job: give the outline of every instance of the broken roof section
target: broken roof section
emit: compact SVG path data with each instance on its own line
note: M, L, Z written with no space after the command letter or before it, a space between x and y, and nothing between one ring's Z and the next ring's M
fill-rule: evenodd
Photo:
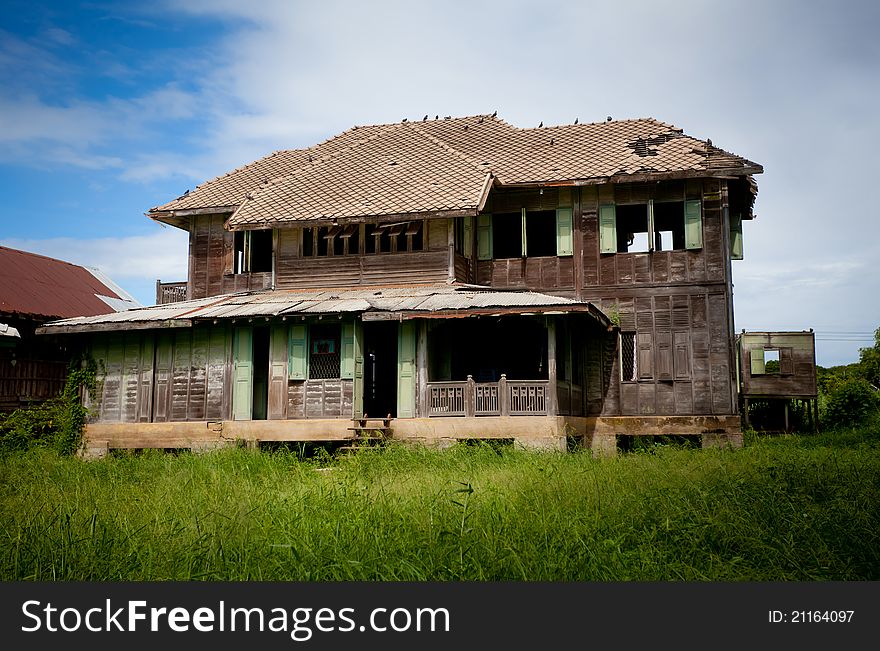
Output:
M199 186L195 191L148 212L155 219L183 227L186 215L201 212L233 212L227 226L233 230L289 223L326 222L388 216L474 214L481 209L490 185L507 186L596 184L617 181L709 176L718 174L746 176L763 171L760 165L688 136L674 126L650 118L527 129L519 129L491 115L356 127L310 149L281 151Z
M416 318L450 318L481 315L522 314L582 312L589 315L605 327L611 326L608 318L592 304L560 297L525 291L502 291L467 285L425 285L421 286L393 287L383 286L340 289L247 292L130 310L120 313L55 321L37 330L39 334L47 334L177 327L189 327L198 320L298 317L321 315L362 314L362 320L404 320Z
M0 313L50 318L98 315L139 306L135 300L99 271L40 255L0 246Z

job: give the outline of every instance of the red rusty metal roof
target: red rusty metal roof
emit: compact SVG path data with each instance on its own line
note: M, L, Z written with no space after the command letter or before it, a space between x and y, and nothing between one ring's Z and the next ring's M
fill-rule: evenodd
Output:
M126 301L131 299L118 289L111 289L87 268L44 256L0 246L0 314L18 314L43 317L65 318L79 316L91 316L110 313L117 311L100 296L116 301Z

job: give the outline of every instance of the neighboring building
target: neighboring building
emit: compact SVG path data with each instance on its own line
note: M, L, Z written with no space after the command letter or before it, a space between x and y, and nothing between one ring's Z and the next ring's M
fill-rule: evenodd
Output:
M807 425L815 431L818 425L818 392L814 334L811 330L798 332L743 332L736 337L739 368L742 413L745 425L763 429L791 431L794 416L800 425ZM752 417L752 411L758 412Z
M210 445L223 439L328 440L349 438L367 416L393 417L389 426L395 438L429 441L466 438L515 438L525 445L563 449L567 436L581 437L597 451L613 449L616 435L673 434L702 436L705 444L740 441L730 260L742 257L742 221L751 219L759 166L651 118L520 130L490 115L356 127L309 149L280 151L222 176L147 214L191 233L186 301L112 315L61 321L42 329L48 333L73 333L107 368L88 437L94 444L112 447L170 447Z
M66 378L69 358L68 341L46 337L34 338L35 329L46 322L62 318L100 315L140 305L99 271L31 253L0 246L0 411L9 411L54 397L60 393Z

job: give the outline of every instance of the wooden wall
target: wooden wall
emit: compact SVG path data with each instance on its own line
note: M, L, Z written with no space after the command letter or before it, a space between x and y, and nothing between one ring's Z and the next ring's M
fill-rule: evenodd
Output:
M20 334L20 338L3 337L0 343L0 412L8 412L56 397L62 392L66 380L70 353L66 348L59 345L54 337L34 336L34 329L41 323L9 316L0 316L0 321L16 328Z
M229 373L230 335L226 326L196 326L192 327L159 331L133 331L92 335L90 353L99 365L99 379L95 405L97 422L155 422L221 420L228 419L231 393L231 379Z
M815 398L817 394L817 373L815 357L815 340L812 332L797 332L755 333L742 333L738 338L739 346L740 375L742 379L742 392L745 397L766 397ZM772 373L752 374L751 350L779 350L779 371Z
M352 418L354 381L349 379L321 380L290 381L288 385L288 419L317 418Z
M272 286L272 273L256 273L232 274L233 233L227 231L222 227L228 215L215 214L213 215L200 215L192 217L189 242L189 260L187 298L194 299L241 291L268 289Z
M620 318L621 331L632 332L641 345L643 362L652 366L652 377L632 382L621 382L617 341L601 335L586 342L585 354L586 376L583 399L587 415L728 415L737 413L736 365L734 352L729 250L726 216L727 188L724 180L697 180L644 184L611 184L573 189L574 255L477 261L477 283L498 287L521 288L590 301ZM645 203L649 201L682 201L700 198L703 214L703 247L696 250L675 250L634 253L601 254L599 244L598 205ZM485 212L514 212L524 207L528 210L547 210L557 207L558 193L547 187L542 194L539 190L503 190L492 193Z

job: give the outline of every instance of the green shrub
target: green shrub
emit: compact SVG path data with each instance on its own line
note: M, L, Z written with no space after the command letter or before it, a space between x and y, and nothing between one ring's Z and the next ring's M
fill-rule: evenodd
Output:
M880 403L877 393L869 383L862 379L848 379L833 390L828 397L825 415L825 424L831 426L853 426L866 422L870 415L877 410Z
M83 389L93 395L95 390L96 368L93 360L77 360L71 364L64 389L59 397L34 406L17 410L7 415L0 415L0 451L20 450L35 447L46 447L51 448L64 455L71 455L79 448L88 412L81 399Z

